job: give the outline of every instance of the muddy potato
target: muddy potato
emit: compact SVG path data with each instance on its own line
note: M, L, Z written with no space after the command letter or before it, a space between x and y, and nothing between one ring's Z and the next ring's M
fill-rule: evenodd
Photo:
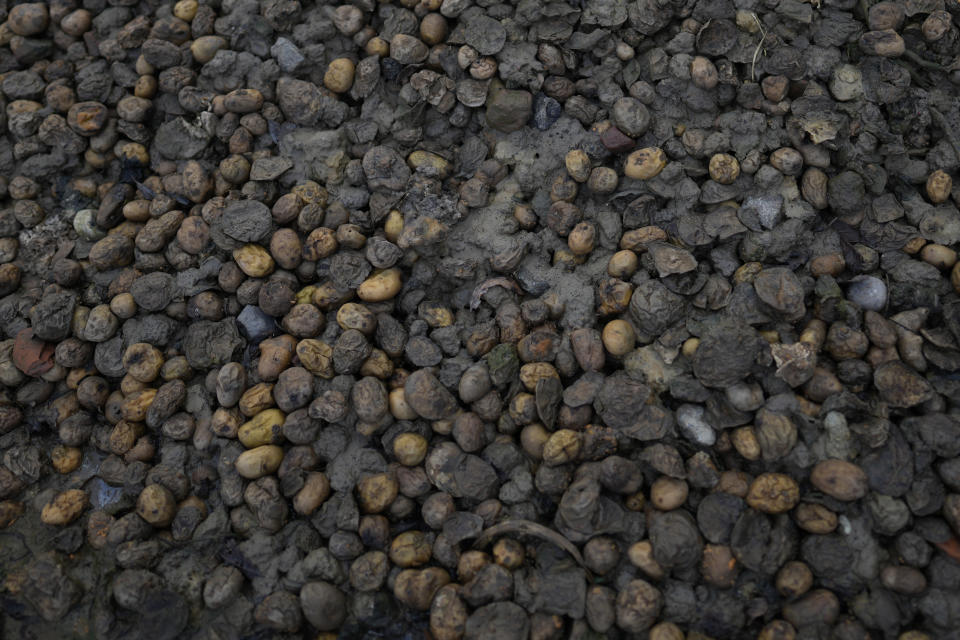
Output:
M757 640L795 640L796 636L796 630L790 623L785 620L773 620L764 626L757 637Z
M926 191L929 199L935 204L939 204L947 201L952 191L952 179L949 174L942 170L935 170L928 178L926 182Z
M690 64L690 73L692 82L698 87L702 89L709 90L715 88L719 80L719 75L716 67L711 60L703 56L695 56Z
M324 378L332 378L334 374L333 367L333 347L323 341L316 339L305 339L298 342L296 348L296 354L302 366L312 373Z
M734 156L723 153L713 154L709 162L708 168L711 179L721 184L731 184L736 181L740 174L740 166L738 161Z
M596 167L591 172L587 182L588 188L593 192L599 194L606 194L613 193L617 188L619 184L619 177L616 171L609 167Z
M661 579L665 574L664 570L654 558L653 553L653 547L650 541L649 540L639 541L630 546L627 553L629 561L636 567L652 579L657 580Z
M583 439L580 432L567 429L560 429L549 436L543 447L542 458L545 464L549 466L557 466L569 463L577 460L583 447Z
M795 480L784 474L776 473L763 473L752 481L745 500L749 506L762 512L774 514L787 512L795 506L799 500L799 487Z
M124 398L120 407L122 419L134 422L142 422L146 420L147 413L157 393L156 389L149 388L134 392Z
M810 481L820 491L838 500L845 501L853 501L864 497L868 491L867 476L861 468L854 464L844 460L834 459L820 461L815 465L810 475Z
M388 508L398 496L399 487L394 475L387 473L380 473L364 477L357 483L357 498L362 512L370 514L380 513Z
M309 516L326 501L329 496L331 491L329 481L326 475L321 472L312 472L307 475L301 488L296 494L293 499L293 507L295 512L301 515Z
M407 568L421 566L429 561L432 555L432 548L429 540L423 532L417 531L408 531L400 534L391 542L389 553L390 560L399 567Z
M392 446L394 455L401 464L411 467L419 465L423 461L427 454L428 444L427 439L418 434L412 433L403 433L395 438Z
M459 595L459 589L457 585L446 585L438 590L431 603L429 628L431 636L436 640L460 640L464 635L469 612L466 605Z
M421 611L428 611L435 595L439 589L450 582L450 576L444 569L437 567L429 567L421 570L413 569L405 569L398 574L394 583L394 597L403 604L413 609Z
M260 343L260 358L256 369L261 379L269 381L276 380L282 371L290 365L297 342L292 336L284 335L267 339Z
M41 513L41 520L44 524L61 526L73 522L89 504L89 497L85 491L78 489L70 489L59 494L50 502L43 507Z
M671 622L661 622L650 628L649 635L649 640L684 640L685 635L681 629L675 624Z
M921 26L921 31L925 40L929 42L935 42L939 40L950 31L952 24L952 16L948 11L938 10L930 13L923 22Z
M141 342L130 345L124 353L122 363L128 375L143 383L153 382L158 376L164 361L162 353L156 348L150 344Z
M469 550L462 553L457 563L457 575L460 582L464 584L471 581L482 569L491 563L491 558L486 552L475 550Z
M543 451L547 441L550 437L550 433L539 423L527 425L521 432L520 437L521 445L526 453L534 460L543 460Z
M624 167L624 174L629 178L641 180L647 180L656 176L663 170L667 163L667 157L665 153L662 149L655 147L649 147L632 152L627 158Z
M295 269L300 263L303 258L302 254L303 250L302 244L298 235L294 230L287 228L280 228L271 237L269 246L271 255L278 265L284 269Z
M162 528L168 526L175 516L176 510L176 501L171 491L161 484L148 484L141 492L137 500L136 513L144 520L155 527Z
M793 513L794 518L800 528L810 533L817 534L827 534L832 532L836 529L838 522L837 515L831 511L825 506L813 503L802 503L796 507Z
M807 565L799 561L788 561L777 573L775 582L778 592L784 597L790 599L795 598L805 593L812 587L814 579L812 572Z
M71 447L63 445L57 445L51 451L50 456L52 465L57 472L61 474L67 474L77 469L82 461L82 450L76 447Z
M607 536L597 536L589 540L584 546L583 553L585 565L596 575L603 575L612 571L619 565L621 558L620 547L615 539Z
M676 509L683 505L686 501L689 490L687 483L683 480L661 475L651 486L650 491L650 502L657 510L666 511Z

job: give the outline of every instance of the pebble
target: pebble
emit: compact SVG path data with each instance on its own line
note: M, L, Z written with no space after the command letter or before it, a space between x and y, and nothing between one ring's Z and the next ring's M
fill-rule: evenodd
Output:
M847 298L865 310L881 311L886 307L888 299L887 287L883 280L872 276L856 276L847 287Z

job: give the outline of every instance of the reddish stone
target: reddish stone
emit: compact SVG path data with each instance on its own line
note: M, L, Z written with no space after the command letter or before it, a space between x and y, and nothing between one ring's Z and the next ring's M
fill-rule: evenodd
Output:
M600 139L603 145L610 151L614 153L623 153L634 149L635 145L635 141L615 127L611 126L600 135Z
M12 357L13 362L17 369L30 376L40 376L54 367L54 359L55 345L33 338L33 330L28 328L22 330L15 336Z

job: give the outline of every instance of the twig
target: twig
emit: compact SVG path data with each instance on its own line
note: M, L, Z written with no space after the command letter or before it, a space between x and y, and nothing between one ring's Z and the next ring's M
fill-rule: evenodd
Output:
M755 11L752 16L760 31L761 35L761 39L758 43L753 53L751 69L751 80L755 80L755 68L756 62L760 54L766 35L765 31Z
M960 161L960 142L953 129L949 124L944 115L933 106L929 106L929 111L939 127L943 130L945 135L953 148L954 152L957 157L958 161Z
M565 551L581 566L585 566L584 561L578 549L566 538L557 532L540 524L531 521L520 519L513 519L494 525L485 530L475 541L474 548L482 548L489 544L494 538L502 535L513 534L530 535L552 543Z
M943 66L937 63L925 59L921 57L914 51L906 49L903 54L904 57L917 65L927 69L937 71L943 73L947 73L947 69Z

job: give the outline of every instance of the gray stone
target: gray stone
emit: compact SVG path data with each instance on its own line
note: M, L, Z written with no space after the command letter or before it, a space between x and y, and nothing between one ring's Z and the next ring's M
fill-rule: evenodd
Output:
M274 318L263 312L258 306L252 305L246 305L237 317L237 323L240 330L247 340L254 343L258 343L275 333L277 328Z
M293 162L287 158L274 156L266 158L258 158L253 162L250 173L250 180L268 181L276 179L286 171L293 167Z
M285 178L297 182L307 179L314 179L321 183L330 184L340 183L343 178L343 172L349 160L345 150L346 140L342 129L324 130L305 128L296 128L280 138L279 147L280 153L293 162L293 167L287 173Z
M69 335L76 300L76 296L69 292L45 294L30 313L31 324L36 338L52 342L57 342L65 338Z
M628 136L635 138L640 136L646 132L650 124L651 118L649 111L643 103L632 97L622 97L615 101L611 109L611 119L616 127Z
M887 287L884 281L876 277L862 275L854 278L847 287L847 298L865 310L880 311L886 306L888 295Z
M291 73L306 59L295 44L286 38L280 37L270 49L271 56L276 59L281 71L285 73Z
M212 137L210 131L200 124L188 122L181 116L175 119L160 125L154 138L154 146L160 154L171 160L183 160L195 158L206 148Z
M500 89L493 91L488 98L486 114L487 124L497 130L508 133L521 129L531 117L533 96L529 91Z
M479 13L467 20L465 28L465 37L467 44L476 49L479 54L484 56L493 55L501 51L506 41L507 32L500 21Z
M153 272L137 278L130 287L130 292L138 306L142 309L152 312L161 311L172 302L177 290L174 276L161 272Z
M184 354L192 368L199 370L222 365L233 360L235 353L243 346L244 340L240 337L234 318L229 318L219 322L205 321L191 323L187 329L183 344Z

